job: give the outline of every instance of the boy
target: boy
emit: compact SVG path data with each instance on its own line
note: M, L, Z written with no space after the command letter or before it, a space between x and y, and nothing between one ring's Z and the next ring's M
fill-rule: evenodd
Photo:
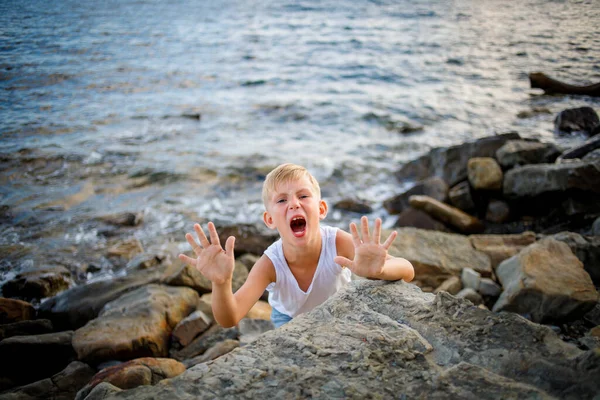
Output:
M319 225L326 216L328 209L327 204L321 199L319 183L304 167L292 164L282 164L267 175L263 187L263 200L265 207L263 222L271 229L277 229L281 238L270 246L252 268L245 283L233 294L231 284L234 267L234 236L228 237L223 251L214 223L208 222L209 241L199 224L194 225L200 244L196 242L191 234L186 234L186 238L197 256L196 260L181 254L178 258L197 269L212 282L212 309L216 321L225 328L235 326L258 300L266 288L269 292L269 302L272 308L271 320L277 328L299 314L309 311L323 302L351 280L351 271L360 276L375 279L411 281L414 277L414 268L407 260L390 256L387 251L397 235L395 231L380 245L381 220L376 218L373 235L369 234L368 220L364 215L361 219L362 241L355 223L350 224L351 234L338 229Z

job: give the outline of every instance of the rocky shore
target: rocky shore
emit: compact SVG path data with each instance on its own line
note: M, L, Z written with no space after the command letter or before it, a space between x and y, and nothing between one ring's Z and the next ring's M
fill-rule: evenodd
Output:
M412 188L385 201L386 210L397 217L398 238L389 252L408 259L415 266L416 278L412 284L357 280L321 306L275 331L269 319L270 307L263 299L235 328L225 329L215 324L210 310L210 283L196 271L180 263L175 256L179 250L175 244L154 252L144 248L130 233L145 223L139 213L120 213L99 218L109 241L103 256L122 266L125 273L112 278L87 282L84 276L94 268L93 264L75 274L69 265L48 264L19 273L1 287L0 309L0 399L216 398L251 397L317 397L368 398L375 397L438 398L594 398L600 391L600 201L600 134L592 135L583 145L566 150L510 132L451 147L435 149L395 171L399 181L414 180ZM276 237L256 225L220 226L221 236L237 236L234 290L243 283L253 262ZM585 109L557 117L557 129L598 131L598 116ZM364 205L351 198L337 204L337 209L366 212ZM5 248L10 257L26 250Z

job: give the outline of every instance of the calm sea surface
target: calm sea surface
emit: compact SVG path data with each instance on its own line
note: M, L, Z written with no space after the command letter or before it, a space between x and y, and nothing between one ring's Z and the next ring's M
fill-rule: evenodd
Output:
M20 267L44 264L39 254L88 255L107 243L92 221L97 217L124 211L144 212L144 226L133 233L146 248L158 247L167 239L181 242L194 221L212 219L225 223L258 222L261 216L260 188L265 172L283 161L305 164L322 183L324 197L331 203L350 196L370 202L389 227L394 221L381 210L381 201L407 187L390 175L402 164L435 147L457 144L467 140L509 130L566 146L582 141L580 137L558 138L553 131L554 114L566 108L589 105L599 111L600 100L583 97L545 96L529 87L528 72L540 71L577 85L600 81L600 3L596 1L503 0L469 1L189 1L127 0L111 1L5 1L0 2L0 246L11 255L0 262L0 282ZM354 216L333 209L326 221L344 227Z

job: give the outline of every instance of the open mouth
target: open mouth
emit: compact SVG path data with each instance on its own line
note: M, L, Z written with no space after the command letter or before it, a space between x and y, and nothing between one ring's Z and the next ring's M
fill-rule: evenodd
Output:
M295 236L302 236L304 233L306 229L306 220L302 217L295 217L291 220L290 225L291 229Z

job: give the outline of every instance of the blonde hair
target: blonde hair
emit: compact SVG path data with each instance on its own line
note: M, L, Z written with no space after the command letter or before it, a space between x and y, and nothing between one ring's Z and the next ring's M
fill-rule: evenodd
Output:
M321 194L319 183L310 173L307 169L299 165L288 163L280 165L274 169L267 175L263 184L262 197L265 208L267 207L269 196L276 190L278 185L280 184L298 180L304 177L307 177L312 185L312 188L315 194L320 198Z

